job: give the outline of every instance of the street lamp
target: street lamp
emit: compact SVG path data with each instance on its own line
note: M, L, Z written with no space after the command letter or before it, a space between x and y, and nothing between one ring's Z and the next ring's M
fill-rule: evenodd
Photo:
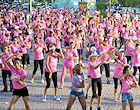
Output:
M111 16L111 0L109 0L109 12Z

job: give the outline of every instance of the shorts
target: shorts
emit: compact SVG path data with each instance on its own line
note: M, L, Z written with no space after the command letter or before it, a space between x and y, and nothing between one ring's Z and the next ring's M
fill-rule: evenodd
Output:
M70 93L70 96L80 97L84 96L84 92L83 91L81 92L77 92L72 89Z
M13 95L15 95L20 97L23 96L21 97L29 96L29 95L27 87L25 87L21 89L14 89L13 91Z
M90 78L92 77L88 75L88 78Z
M127 102L127 98L128 100L129 101L133 101L133 97L131 92L129 93L122 93L122 102Z
M22 64L25 65L26 64L27 54L28 53L24 54L23 53L22 60Z

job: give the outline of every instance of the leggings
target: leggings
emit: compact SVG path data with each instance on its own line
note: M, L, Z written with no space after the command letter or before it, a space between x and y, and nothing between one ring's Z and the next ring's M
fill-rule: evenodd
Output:
M117 78L113 77L114 81L114 87L116 90L118 86L118 82L119 78ZM120 80L121 88L122 86L122 82Z
M58 87L57 82L57 72L53 72L55 73L52 73L52 78L54 86L56 89ZM49 88L50 87L51 79L49 77L49 72L46 72L45 70L45 75L46 81L47 83L46 88Z
M43 61L45 60L34 60L34 66L33 75L35 75L38 68L38 64L40 64L41 75L42 73L43 75Z
M103 65L105 67L105 71L106 77L110 77L110 64L109 63L107 64L103 64L100 68L102 74L103 70Z
M125 56L127 59L127 63L128 65L131 61L131 56Z
M25 65L26 65L27 56L27 52L26 54L23 54L22 59L22 64Z
M11 74L10 70L2 70L2 76L4 88L4 89L6 92L8 87L7 86L7 74L9 76L9 80L11 76ZM11 91L13 88L12 81L10 80L10 89Z
M31 48L27 49L27 56L26 61L27 59L27 64L30 64L30 56L31 54L30 49Z
M134 71L133 76L135 76L137 72L138 68L139 70L139 74L140 72L140 66L135 66L133 67ZM139 75L140 77L140 74Z
M98 96L101 96L102 86L102 82L101 78L93 79L92 77L92 94L93 92L92 98L95 98L96 96L96 86L98 89Z
M71 79L71 83L73 83L73 76L72 72L73 70L73 66L72 65L68 67L66 65L63 65L61 77L60 85L63 86L64 82L64 79L66 74L67 68L69 68L70 75Z
M125 38L121 37L120 38L121 42L120 43L120 48L124 45L127 40Z

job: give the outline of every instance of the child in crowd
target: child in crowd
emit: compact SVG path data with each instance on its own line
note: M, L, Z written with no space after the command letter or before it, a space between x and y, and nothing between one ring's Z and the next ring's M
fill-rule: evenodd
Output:
M83 74L82 64L78 64L74 67L73 72L73 83L71 89L70 95L68 103L66 110L70 110L77 96L81 104L82 108L82 110L86 110L86 103L84 94L83 89L85 87L86 81L86 77L84 73Z
M132 76L132 72L129 66L125 66L123 70L123 74L120 78L120 79L122 83L122 110L126 110L126 105L127 99L129 101L130 109L130 110L134 110L133 98L132 94L132 90L130 89L138 87L138 84L134 76ZM134 86L133 84L134 82Z

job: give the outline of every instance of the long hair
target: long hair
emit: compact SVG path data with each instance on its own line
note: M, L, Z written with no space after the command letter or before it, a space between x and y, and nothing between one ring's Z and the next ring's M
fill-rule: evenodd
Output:
M125 74L128 68L131 68L128 66L129 65L125 66L123 70L123 74Z

